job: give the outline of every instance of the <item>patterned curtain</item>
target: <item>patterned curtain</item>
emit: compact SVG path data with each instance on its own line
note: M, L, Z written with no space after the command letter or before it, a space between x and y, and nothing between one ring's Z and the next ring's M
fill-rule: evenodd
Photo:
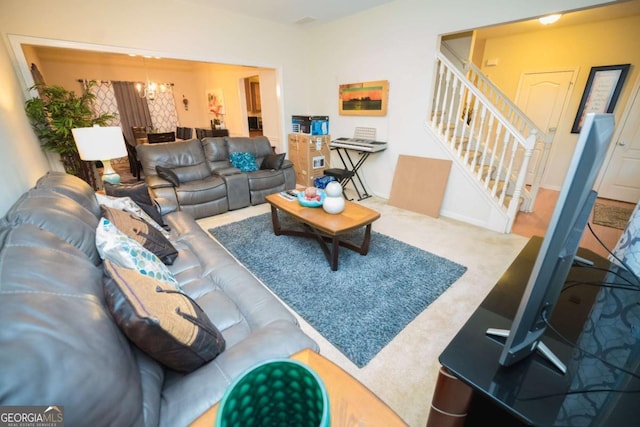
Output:
M94 110L95 114L106 113L115 114L117 118L112 121L112 126L121 126L126 140L135 147L135 139L131 130L131 126L142 126L160 132L168 132L175 131L178 124L178 118L172 86L168 84L164 92L158 91L153 99L141 98L136 90L134 82L114 81L98 81L91 88L91 92L95 95ZM84 81L85 87L88 81Z
M154 130L161 132L168 132L175 131L178 124L178 119L172 86L168 84L166 90L163 92L159 90L153 100L146 99L150 112Z
M114 126L119 125L120 121L118 115L118 107L111 82L105 81L97 81L90 89L91 93L95 96L92 107L94 114L98 115L103 114L113 114L116 116L111 123ZM88 81L83 81L85 89Z
M111 121L110 125L115 126L121 126L118 105L115 96L113 85L108 81L96 81L94 85L91 86L90 91L95 97L93 103L92 108L96 116L102 114L112 114L116 117ZM112 163L119 163L128 161L128 157L124 157L117 159L112 159ZM82 86L86 89L88 81L84 80Z
M135 138L132 131L132 126L138 126L152 128L152 117L146 99L140 97L135 87L135 83L131 82L114 81L113 84L115 96L117 100L120 117L121 125L126 139L132 146L136 146Z

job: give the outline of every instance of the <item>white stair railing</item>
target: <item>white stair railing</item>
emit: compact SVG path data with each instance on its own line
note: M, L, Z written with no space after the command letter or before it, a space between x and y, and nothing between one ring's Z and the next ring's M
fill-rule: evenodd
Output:
M436 56L436 73L431 124L465 167L478 178L480 184L507 215L510 221L509 230L518 211L521 197L526 193L525 183L529 161L535 143L536 133L533 129L527 137L503 115L502 111L492 104L480 89L476 87L442 53Z
M523 136L528 138L533 136L535 142L540 142L543 148L539 160L536 165L530 165L529 171L532 176L529 192L530 198L523 207L523 210L532 211L534 202L540 187L543 171L551 148L551 144L555 134L555 129L546 132L540 128L494 84L471 62L465 61L463 68L470 82L481 91L489 102L498 109L501 113Z

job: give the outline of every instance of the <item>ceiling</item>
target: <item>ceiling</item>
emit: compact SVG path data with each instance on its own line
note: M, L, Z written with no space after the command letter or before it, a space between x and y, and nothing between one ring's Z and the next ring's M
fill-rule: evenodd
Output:
M393 2L394 0L247 0L184 0L190 2L206 4L218 8L236 13L283 24L305 25L321 23L325 23L364 11L384 4ZM614 4L566 14L559 21L548 28L582 24L590 22L640 14L640 0L622 0ZM508 23L480 29L478 34L483 38L497 37L519 33L541 30L537 18L513 23Z
M634 0L630 1L621 1L611 5L604 6L563 14L559 21L553 24L544 26L534 19L482 28L476 30L476 37L479 39L485 39L512 35L516 34L557 28L594 22L621 18L627 16L640 15L640 0Z
M315 17L314 23L328 22L337 19L390 2L395 0L228 0L183 0L194 2L202 2L240 14L253 16L268 20L291 25L309 25L313 22L302 24L296 22L307 17ZM635 15L640 15L640 0L618 1L615 4L564 14L557 23L547 26L543 26L535 19L480 28L475 30L477 39L484 39L555 28ZM81 54L87 62L103 62L109 58L113 62L138 63L142 66L154 66L155 60L149 60L145 65L142 58L132 58L122 54L112 54L97 52L82 52L60 48L37 47L39 54L46 56L71 55ZM191 66L195 62L165 59L160 60L162 67L180 67ZM456 33L445 37L457 37Z
M345 17L383 4L389 3L395 0L263 0L184 0L190 2L204 4L236 13L279 23L286 24L308 25L314 23L325 23Z
M308 25L314 23L325 23L358 13L374 7L393 2L393 0L248 0L183 0L188 2L204 4L239 14L284 24ZM620 0L613 5L595 8L584 11L565 14L555 26L575 25L599 20L612 19L632 15L640 14L640 0ZM502 35L539 30L540 24L535 19L514 23L510 23L482 29L487 32L487 37L498 37Z

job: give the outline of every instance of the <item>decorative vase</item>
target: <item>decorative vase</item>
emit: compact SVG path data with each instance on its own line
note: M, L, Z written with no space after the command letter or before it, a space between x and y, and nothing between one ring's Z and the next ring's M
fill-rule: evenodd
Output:
M300 362L289 359L273 359L258 364L241 374L226 390L219 405L215 426L222 427L232 427L236 426L253 427L268 425L312 427L330 427L330 417L329 397L324 383L312 368Z
M322 205L325 212L332 214L336 214L340 213L344 210L345 206L345 201L342 195L343 188L337 181L333 181L326 185L325 192L325 198Z

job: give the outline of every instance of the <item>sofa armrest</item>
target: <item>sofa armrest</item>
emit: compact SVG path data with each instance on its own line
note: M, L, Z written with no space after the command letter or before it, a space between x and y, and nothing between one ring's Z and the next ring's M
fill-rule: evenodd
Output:
M167 198L162 197L154 198L154 202L160 214L164 216L170 213L178 210L178 204L173 201Z
M150 175L145 177L145 180L149 188L152 189L162 188L169 187L173 188L173 184L157 175Z
M287 159L284 159L282 164L281 169L285 169L292 168L293 166L293 162Z
M239 168L232 167L228 167L230 168L222 168L216 169L212 172L215 174L222 177L239 174L242 173Z

